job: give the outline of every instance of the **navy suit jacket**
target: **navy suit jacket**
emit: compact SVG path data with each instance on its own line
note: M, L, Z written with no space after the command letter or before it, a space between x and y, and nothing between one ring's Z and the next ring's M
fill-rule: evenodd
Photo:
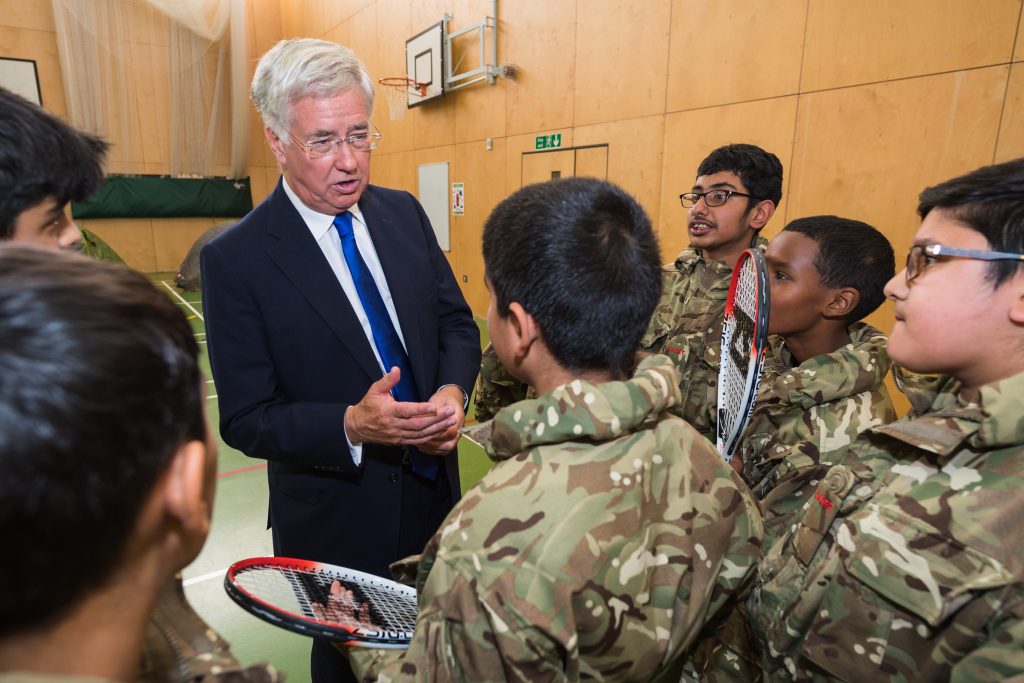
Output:
M274 528L275 552L385 574L387 564L397 559L398 531L402 514L403 477L413 476L402 464L403 449L365 443L361 466L354 465L344 436L344 409L358 402L382 373L357 317L323 254L279 182L274 192L236 225L205 246L201 253L203 300L211 364L218 395L221 433L225 442L249 456L269 460L270 523ZM421 398L425 400L444 384L455 384L471 392L480 363L479 331L420 204L409 193L369 185L358 201L391 292ZM460 496L457 456L453 453L444 458L453 502Z

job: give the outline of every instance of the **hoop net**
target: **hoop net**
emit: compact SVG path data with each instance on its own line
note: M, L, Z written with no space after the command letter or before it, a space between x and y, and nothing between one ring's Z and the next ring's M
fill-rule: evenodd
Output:
M406 77L389 77L380 79L378 83L382 86L389 108L389 119L394 120L400 120L404 118L408 106L408 97L410 93L422 96L426 94L427 85Z

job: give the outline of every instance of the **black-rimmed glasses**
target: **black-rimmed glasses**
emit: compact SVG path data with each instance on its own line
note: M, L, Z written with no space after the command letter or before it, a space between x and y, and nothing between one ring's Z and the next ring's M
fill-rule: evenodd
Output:
M679 195L681 203L684 208L693 208L702 197L708 207L715 207L723 205L733 196L750 197L754 197L752 195L729 189L715 189L704 192L693 192L683 193Z
M911 247L906 260L906 280L908 284L916 278L930 265L940 258L961 258L974 260L993 261L1007 260L1024 262L1024 254L1005 252L956 248L938 244L930 244L926 245L915 245Z

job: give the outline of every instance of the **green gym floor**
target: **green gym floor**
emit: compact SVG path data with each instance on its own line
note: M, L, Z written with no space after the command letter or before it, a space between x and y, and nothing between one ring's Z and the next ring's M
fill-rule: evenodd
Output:
M273 554L270 531L266 529L268 497L265 461L249 458L224 444L218 435L218 479L211 533L200 556L184 570L185 591L189 601L206 622L230 642L232 651L242 663L269 662L286 673L289 683L302 683L309 680L309 660L310 640L262 621L237 607L223 590L223 578L228 565L239 559ZM200 292L184 292L174 286L174 273L157 273L149 277L179 305L190 319L200 347L202 368L206 377L207 413L211 427L216 433L218 422L218 406L207 354L205 327ZM458 448L463 491L475 484L489 468L489 462L481 449L463 438ZM481 327L482 344L486 344L487 338L484 321L476 320ZM472 406L467 420L473 420Z

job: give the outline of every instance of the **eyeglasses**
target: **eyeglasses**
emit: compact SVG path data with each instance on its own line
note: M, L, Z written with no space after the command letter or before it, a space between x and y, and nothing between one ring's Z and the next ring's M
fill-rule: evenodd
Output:
M347 143L355 151L369 151L375 149L381 142L383 135L375 130L373 133L366 131L351 134L345 137L331 136L304 141L291 134L290 135L294 142L305 149L310 158L322 158L334 155L343 143Z
M915 245L911 247L906 260L906 280L908 284L918 277L926 268L940 258L960 258L987 261L998 261L1007 260L1024 262L1024 254L956 248L937 244Z
M705 192L692 192L680 194L679 196L681 203L684 208L693 208L702 197L708 207L715 207L723 205L733 196L750 197L754 197L752 195L728 189L716 189Z

